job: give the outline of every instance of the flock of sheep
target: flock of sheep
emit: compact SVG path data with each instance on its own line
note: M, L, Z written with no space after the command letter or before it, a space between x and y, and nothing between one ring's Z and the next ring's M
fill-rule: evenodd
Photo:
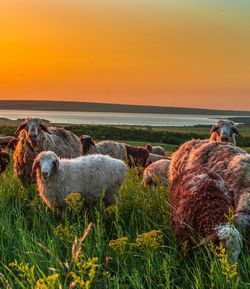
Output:
M32 183L36 181L39 195L48 207L60 211L65 204L64 198L71 192L80 192L88 203L94 204L102 198L107 206L115 202L115 196L119 196L119 191L126 178L128 170L125 160L129 166L144 167L143 180L143 185L170 184L169 200L171 209L170 213L173 230L179 242L187 241L190 247L195 247L199 238L201 237L199 245L204 245L207 241L222 242L228 253L228 259L230 263L237 262L242 246L242 234L248 229L250 212L250 155L236 145L235 135L239 135L239 131L232 121L220 120L213 126L210 132L210 138L205 140L191 140L183 144L172 154L171 158L165 157L165 151L161 146L154 147L147 145L143 148L108 140L95 143L90 136L83 134L80 138L65 129L45 126L39 118L26 118L17 129L17 138L8 136L0 138L0 147L8 147L14 149L14 170L16 175L22 183ZM0 172L4 171L10 160L9 153L0 151ZM232 212L235 217L229 217Z

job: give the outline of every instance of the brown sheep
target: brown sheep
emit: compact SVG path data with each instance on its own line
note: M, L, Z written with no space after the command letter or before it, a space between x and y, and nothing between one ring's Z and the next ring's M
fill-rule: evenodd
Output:
M44 151L50 150L54 152L61 157L66 158L71 158L79 156L82 154L82 145L79 138L72 133L61 128L50 127L48 128L42 123L41 119L37 118L26 118L26 120L21 123L16 132L19 136L18 137L19 139L16 148L14 152L14 169L17 176L23 183L36 181L30 176L33 162L36 156L39 152Z
M249 227L250 215L250 155L245 151L229 143L214 142L196 140L192 140L185 143L175 152L172 155L172 159L170 166L169 178L170 182L185 170L196 167L201 166L210 170L216 173L222 177L226 184L228 189L234 198L236 215L236 223L241 229L245 229Z
M236 262L240 253L242 245L242 237L234 225L228 223L227 215L233 210L233 197L227 189L224 181L219 175L204 168L199 167L185 171L175 178L172 184L169 194L169 200L171 208L170 216L173 230L179 242L187 241L190 247L195 246L199 237L204 238L200 244L206 243L206 241L212 241L216 243L222 242L228 254L228 258L230 263Z
M138 147L132 146L125 144L126 151L128 164L131 168L131 166L146 167L149 161L149 151L143 147Z

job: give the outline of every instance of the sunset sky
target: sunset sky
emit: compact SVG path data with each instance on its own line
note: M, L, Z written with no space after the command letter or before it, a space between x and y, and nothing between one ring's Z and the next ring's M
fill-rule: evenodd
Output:
M250 110L250 0L244 0L88 0L0 0L0 99L35 99L88 101L99 102L209 108Z

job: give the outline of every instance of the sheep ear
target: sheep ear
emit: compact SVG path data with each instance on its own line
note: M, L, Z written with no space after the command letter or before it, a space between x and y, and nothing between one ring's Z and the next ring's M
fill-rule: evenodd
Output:
M41 122L40 127L41 129L49 134L51 134L51 133L47 127L43 124Z
M39 166L39 161L37 160L35 160L32 167L31 177L35 177L36 171Z
M22 122L19 126L15 132L18 136L21 131L22 130L26 128L27 122L26 120Z
M214 125L210 130L210 135L214 132L218 130L218 126Z
M54 163L56 170L56 174L59 170L59 160L57 159L52 162Z
M235 126L233 128L233 132L239 136L241 136L239 129Z
M201 240L198 246L202 246L209 242L210 241L214 242L215 241L218 239L218 236L216 232L214 232L212 233L206 237Z

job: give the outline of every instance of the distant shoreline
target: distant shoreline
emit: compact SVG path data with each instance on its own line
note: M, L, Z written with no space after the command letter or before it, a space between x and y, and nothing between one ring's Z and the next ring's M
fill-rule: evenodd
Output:
M190 108L171 107L149 106L131 105L115 104L102 103L80 102L49 101L28 101L4 100L0 100L0 109L5 110L26 110L49 111L61 111L84 112L108 112L131 113L139 113L162 114L184 114L207 115L225 115L238 116L245 116L250 117L250 111L223 110L204 109Z

